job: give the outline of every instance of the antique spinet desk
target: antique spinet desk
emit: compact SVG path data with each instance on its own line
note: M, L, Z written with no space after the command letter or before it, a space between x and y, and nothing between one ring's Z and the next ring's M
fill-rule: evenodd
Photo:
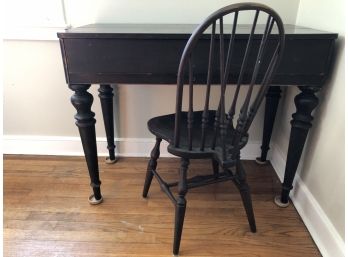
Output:
M116 161L115 152L113 120L113 88L109 85L118 83L129 84L176 84L176 75L181 53L195 25L173 24L93 24L81 27L68 29L64 32L58 34L61 48L66 79L70 89L74 91L71 101L77 111L75 118L80 134L93 190L93 194L90 199L95 203L101 202L102 197L100 187L96 142L94 114L91 110L93 96L87 91L92 84L100 84L99 92L107 138L109 154L108 162L112 163ZM291 122L291 132L284 178L281 195L276 201L277 205L284 206L288 205L289 195L296 171L313 117L310 115L318 103L318 99L314 94L320 90L329 74L332 61L337 34L291 25L285 25L286 40L284 56L272 82L272 86L266 97L266 103L261 157L256 160L260 163L265 163L273 126L281 91L280 86L298 86L301 91L295 98L296 111ZM205 77L198 72L206 66L207 60L203 58L194 59L196 70L195 80L204 84ZM247 42L248 25L242 25L238 28L237 45L242 46ZM202 40L202 51L209 45ZM232 77L228 83L236 82ZM218 70L214 70L214 74L218 74ZM217 75L214 81L218 81Z

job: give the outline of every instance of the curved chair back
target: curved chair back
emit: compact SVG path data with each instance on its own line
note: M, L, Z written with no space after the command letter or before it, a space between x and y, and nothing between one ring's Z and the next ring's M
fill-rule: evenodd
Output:
M259 107L269 87L276 69L281 58L284 47L284 30L282 20L276 12L265 5L253 3L229 5L215 12L203 21L194 31L184 49L178 70L174 140L172 147L179 149L185 146L185 151L200 152L216 150L220 152L223 160L234 159L239 156L241 140L247 133ZM194 111L193 107L195 71L196 64L193 55L201 40L210 40L208 61L206 73L206 87L204 107L202 111L200 138L199 146L193 144L193 133ZM220 88L220 99L214 115L214 139L206 142L207 128L211 112L210 99L211 85L217 82ZM181 140L183 111L187 111L187 137L188 141L183 144ZM226 103L226 85L231 82L237 84L231 103ZM183 93L184 83L187 79L189 89L188 110L183 110ZM238 18L247 12L252 14L252 21L250 26L239 24ZM241 101L240 87L248 83L246 96ZM244 49L237 48L236 41L237 37L245 39ZM234 121L237 105L237 100L241 102L238 118ZM253 89L256 93L256 97L252 97ZM228 147L225 142L232 142ZM234 137L227 140L226 136ZM228 26L223 24L233 22ZM232 129L233 133L226 133ZM260 20L264 20L262 25ZM228 28L228 33L224 33ZM240 29L245 31L240 33Z

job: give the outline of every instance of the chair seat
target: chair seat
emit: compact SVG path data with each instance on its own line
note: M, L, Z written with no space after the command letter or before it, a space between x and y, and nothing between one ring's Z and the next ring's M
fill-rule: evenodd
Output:
M173 144L174 140L175 114L172 114L155 117L148 121L148 128L151 133L169 143L168 151L177 156L186 156L189 154L191 158L203 158L215 155L222 163L221 152L221 139L218 131L216 139L216 145L214 149L212 149L213 141L215 132L214 125L216 111L209 111L208 120L206 131L205 147L204 151L201 151L202 135L202 111L193 112L194 119L192 131L194 131L192 138L192 150L188 152L188 143L187 112L182 112L181 117L180 128L181 138L179 147L175 148ZM233 127L229 126L227 130L227 135L225 138L225 142L227 151L233 149L232 143L234 131ZM239 145L240 149L245 146L248 140L248 136L247 134L242 137Z

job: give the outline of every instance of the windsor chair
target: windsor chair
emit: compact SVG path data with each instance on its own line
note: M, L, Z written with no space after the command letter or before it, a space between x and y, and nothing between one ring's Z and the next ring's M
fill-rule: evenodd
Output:
M154 175L163 190L175 206L175 220L173 254L177 255L179 251L186 207L186 201L185 196L189 189L210 184L229 180L233 181L239 190L246 213L251 231L256 233L256 227L249 188L240 158L240 151L248 142L248 130L265 95L281 58L284 46L284 30L282 20L276 12L265 5L253 3L231 4L216 11L203 21L193 32L184 49L179 65L177 79L176 108L175 113L152 118L148 122L148 128L156 137L156 142L151 154L147 169L143 191L143 198L147 196ZM201 40L209 40L208 66L206 71L207 79L204 105L201 110L194 110L194 81L195 63L194 54ZM156 170L160 144L163 139L169 143L168 152L181 158L181 164L178 182L168 183L163 180ZM188 178L187 174L190 159L212 159L212 175L205 175ZM238 17L247 12L252 20L248 35L238 33ZM217 81L220 88L220 98L217 107L213 109L211 103L211 85ZM227 108L226 85L231 82L236 82L236 87L228 109ZM234 67L230 65L234 51L244 51L244 56L239 65ZM244 49L235 49L234 40L239 36L247 38ZM185 84L188 84L188 111L183 111L183 94ZM224 23L228 18L232 21L227 35ZM172 193L171 188L178 186L178 197ZM247 91L245 97L240 94L242 85ZM239 108L239 114L235 122L234 117ZM260 20L266 22L261 25Z

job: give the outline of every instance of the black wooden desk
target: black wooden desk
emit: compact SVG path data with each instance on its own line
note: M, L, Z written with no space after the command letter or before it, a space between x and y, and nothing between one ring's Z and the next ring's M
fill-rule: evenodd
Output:
M97 155L94 114L91 110L93 96L87 91L92 84L100 84L99 92L107 138L109 154L108 162L112 163L116 161L115 154L113 119L113 90L110 84L122 83L135 84L176 84L177 69L182 51L195 25L155 24L94 24L77 28L73 28L58 34L60 42L66 79L70 89L74 91L71 101L77 111L75 117L81 138L94 194L97 200L102 198L101 194ZM256 160L260 163L265 163L273 126L281 91L279 85L288 86L298 86L301 91L295 98L296 111L291 122L291 132L284 179L281 196L276 203L286 206L293 181L312 119L311 113L318 104L318 99L315 95L323 85L329 74L337 34L320 31L292 25L285 25L286 38L285 51L282 61L272 82L273 85L266 96L266 104L261 157ZM195 67L195 82L204 83L205 76L199 72L207 66L207 60L201 57L193 60ZM250 30L249 25L242 25L238 28L236 40L236 47L242 47L247 41L246 35ZM209 46L208 39L202 38L202 52ZM235 78L231 77L229 83L233 83ZM218 76L214 76L213 80L218 81ZM214 70L213 74L218 74L218 70Z

